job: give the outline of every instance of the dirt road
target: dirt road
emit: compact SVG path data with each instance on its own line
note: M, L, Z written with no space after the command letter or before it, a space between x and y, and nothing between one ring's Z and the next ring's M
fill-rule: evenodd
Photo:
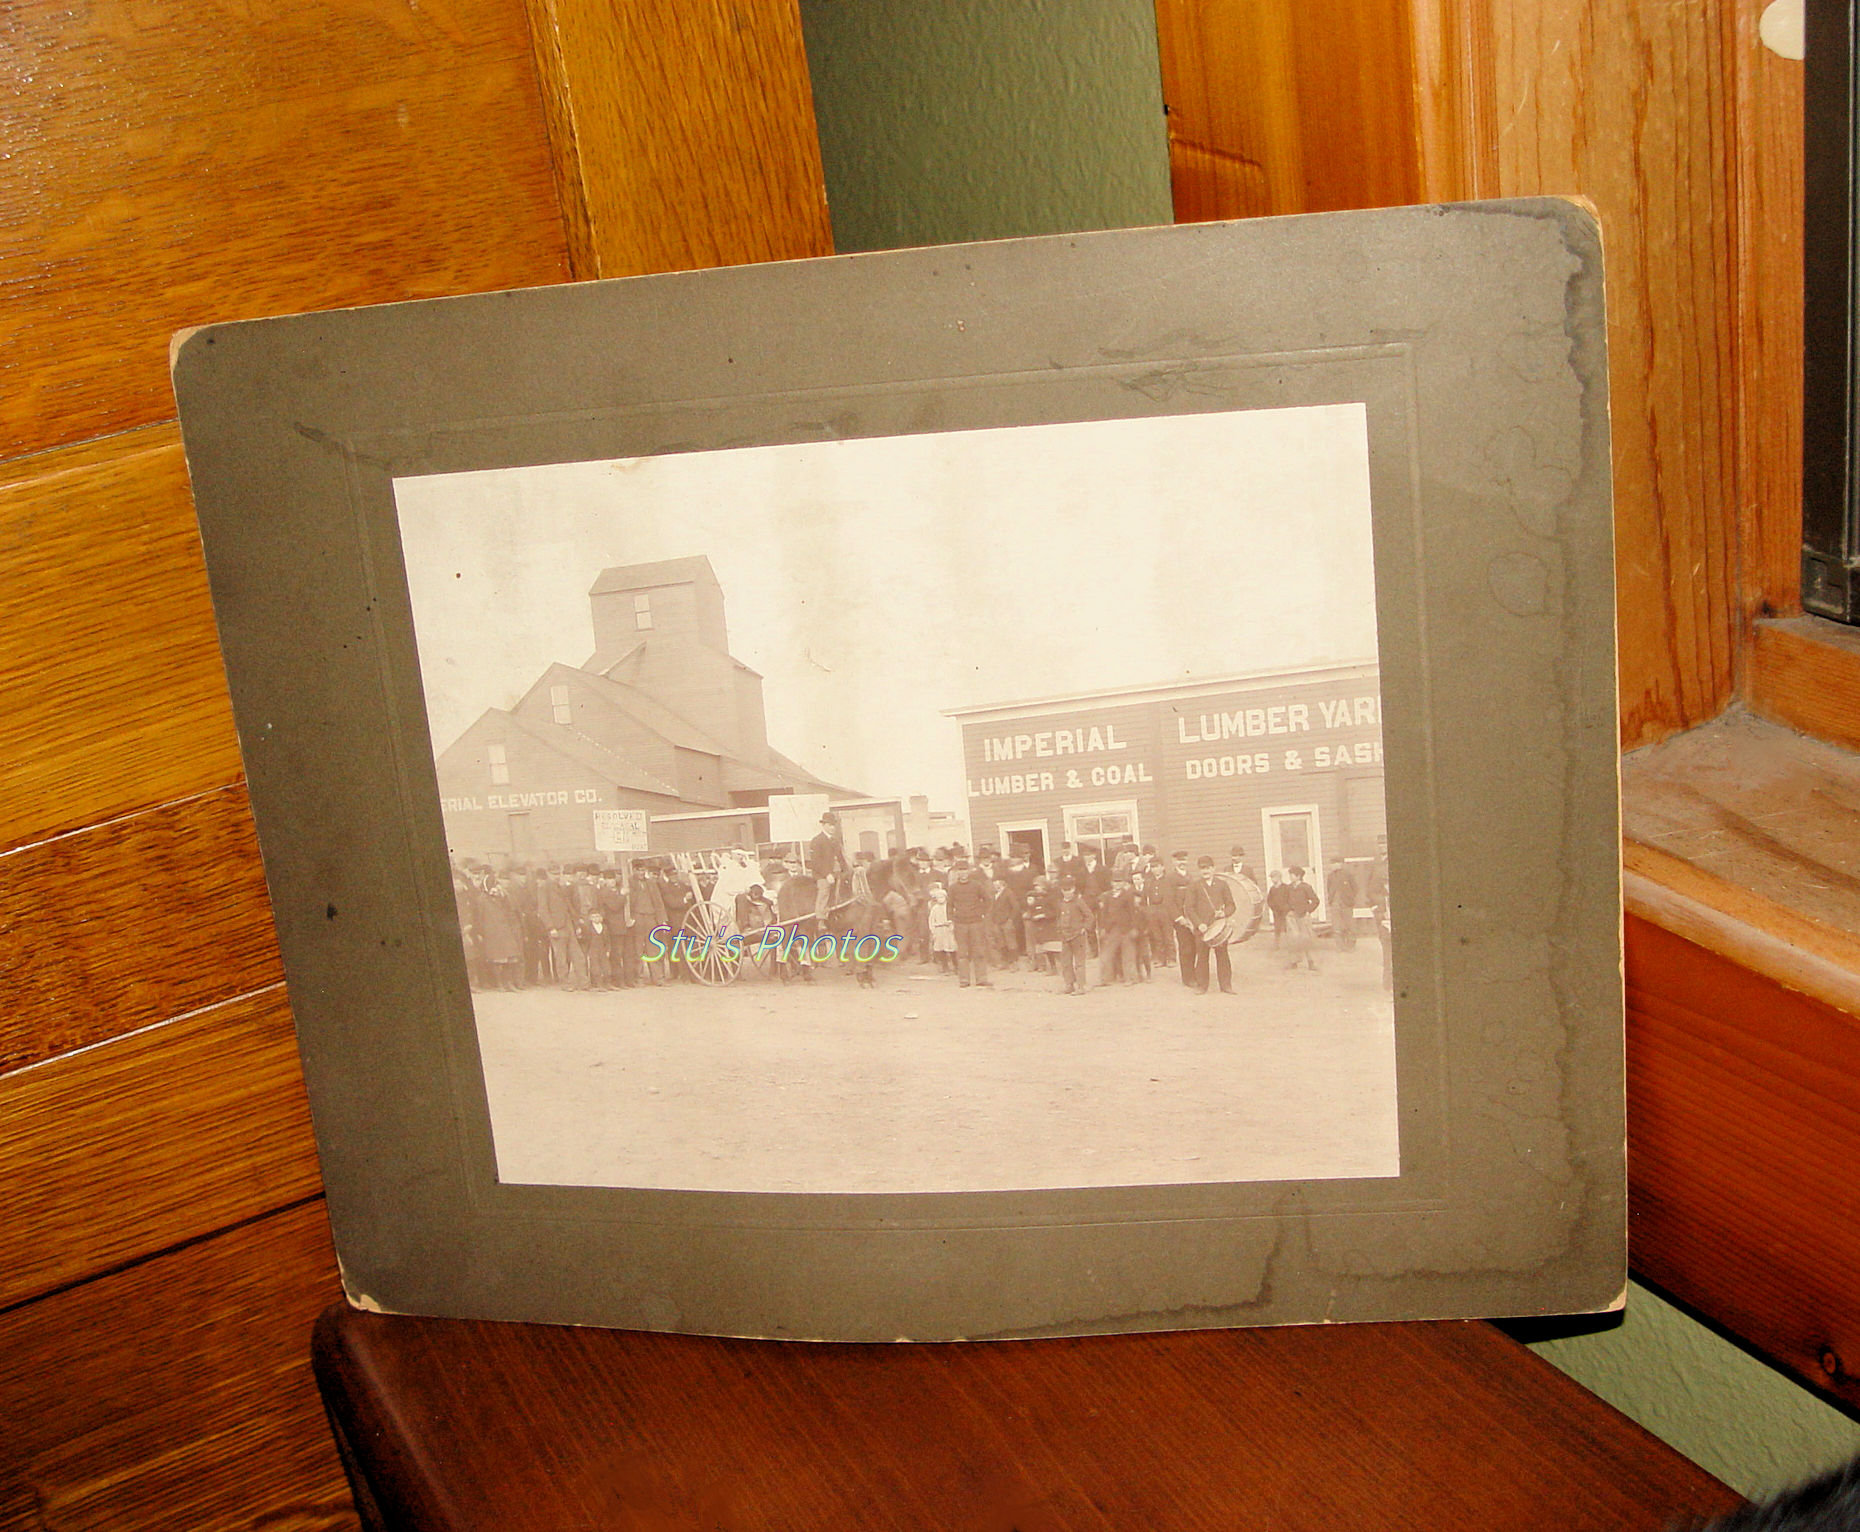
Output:
M687 984L597 994L536 990L475 995L501 1178L507 1182L750 1191L939 1191L1394 1175L1398 1170L1392 1006L1380 986L1380 950L1372 940L1347 953L1320 951L1321 973L1286 970L1271 949L1252 943L1235 950L1236 996L1198 996L1162 969L1149 983L1065 996L1052 976L1007 972L979 990L915 965L878 965L878 988L862 991L837 970L789 987L755 975L720 989Z

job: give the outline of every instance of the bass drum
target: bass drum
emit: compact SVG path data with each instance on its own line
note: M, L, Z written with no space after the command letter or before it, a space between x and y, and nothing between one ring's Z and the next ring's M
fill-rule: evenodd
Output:
M1234 899L1235 914L1227 924L1226 942L1230 947L1249 940L1260 928L1265 911L1265 900L1260 888L1249 878L1237 873L1218 873L1218 877L1226 884Z

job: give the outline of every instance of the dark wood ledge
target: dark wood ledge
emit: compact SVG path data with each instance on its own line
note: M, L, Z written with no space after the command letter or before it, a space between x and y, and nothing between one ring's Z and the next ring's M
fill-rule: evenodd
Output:
M1623 760L1631 1260L1634 1269L1839 1402L1860 1407L1860 1005L1860 757L1739 710ZM1798 642L1789 624L1774 624L1773 642Z
M992 1528L1025 1532L1213 1527L1438 1529L1444 1527L1651 1532L1737 1503L1727 1488L1491 1326L1464 1322L1317 1326L946 1345L843 1345L772 1342L368 1315L335 1307L317 1323L316 1374L364 1506L386 1526L432 1532L610 1527Z

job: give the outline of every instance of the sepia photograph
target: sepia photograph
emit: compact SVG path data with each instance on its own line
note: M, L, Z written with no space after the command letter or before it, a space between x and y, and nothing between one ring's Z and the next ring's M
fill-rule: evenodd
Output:
M799 443L395 479L394 495L499 1179L507 1184L750 1192L947 1192L1394 1177L1401 1171L1367 418L1361 403Z

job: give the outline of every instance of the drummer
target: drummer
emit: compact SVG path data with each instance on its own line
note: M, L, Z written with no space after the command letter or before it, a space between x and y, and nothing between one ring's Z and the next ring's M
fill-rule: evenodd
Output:
M1217 874L1213 858L1205 855L1199 858L1197 876L1185 892L1182 911L1194 945L1191 954L1191 984L1201 995L1209 992L1209 955L1212 950L1220 992L1234 994L1228 944L1236 908L1231 888Z

